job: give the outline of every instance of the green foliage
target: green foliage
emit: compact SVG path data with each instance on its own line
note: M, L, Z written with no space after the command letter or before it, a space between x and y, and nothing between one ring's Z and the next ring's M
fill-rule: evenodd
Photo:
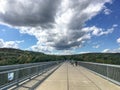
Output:
M46 55L42 53L38 52L27 51L17 50L19 49L4 48L0 48L0 65L6 65L17 64L32 63L38 62L49 61L62 60L64 59L59 56L51 55Z
M111 64L115 64L120 65L120 53L88 53L86 54L72 55L72 59L75 60L82 61L91 62L102 63Z
M120 53L89 53L85 54L71 55L61 55L63 56L57 55L47 55L39 52L25 51L16 49L6 48L0 48L0 65L6 65L17 64L32 63L39 62L48 61L63 60L74 60L83 61L92 62L103 63L112 64L116 64L120 65Z

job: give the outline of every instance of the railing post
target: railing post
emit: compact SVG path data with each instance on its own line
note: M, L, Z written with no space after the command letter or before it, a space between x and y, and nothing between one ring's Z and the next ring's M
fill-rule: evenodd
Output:
M107 66L107 80L109 78L109 74L108 65Z
M37 66L37 75L39 75L39 66Z
M19 68L17 72L16 70L16 75L17 85L16 85L18 88L19 84Z
M30 81L31 79L31 75L32 77L31 72L31 68L28 68L29 76Z

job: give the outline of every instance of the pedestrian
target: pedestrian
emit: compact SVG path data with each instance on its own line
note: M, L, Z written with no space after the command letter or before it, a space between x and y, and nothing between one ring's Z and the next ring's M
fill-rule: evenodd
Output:
M75 66L79 65L78 64L77 60L76 62L75 60Z

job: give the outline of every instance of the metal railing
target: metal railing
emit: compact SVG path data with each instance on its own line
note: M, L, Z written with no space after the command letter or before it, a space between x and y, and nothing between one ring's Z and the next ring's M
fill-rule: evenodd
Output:
M4 66L0 66L0 90L6 90L6 89L11 87L15 85L19 85L19 83L24 81L28 79L32 79L30 78L34 76L36 75L36 76L41 74L47 71L52 68L61 63L60 61L53 61L49 62L43 62L39 63L23 64L14 65Z
M87 62L83 62L79 61L79 63L78 61L79 65L84 67L92 71L97 74L98 74L106 79L111 81L116 84L120 85L120 65L105 64L97 63Z

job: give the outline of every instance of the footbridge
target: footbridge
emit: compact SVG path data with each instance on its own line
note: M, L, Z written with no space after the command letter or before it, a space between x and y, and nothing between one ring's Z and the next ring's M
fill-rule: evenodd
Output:
M16 65L4 66L0 66L0 90L120 90L120 66L118 65L102 64L86 62L77 62L78 65L77 66L72 64L68 61L52 61L50 62L45 62L28 64Z

